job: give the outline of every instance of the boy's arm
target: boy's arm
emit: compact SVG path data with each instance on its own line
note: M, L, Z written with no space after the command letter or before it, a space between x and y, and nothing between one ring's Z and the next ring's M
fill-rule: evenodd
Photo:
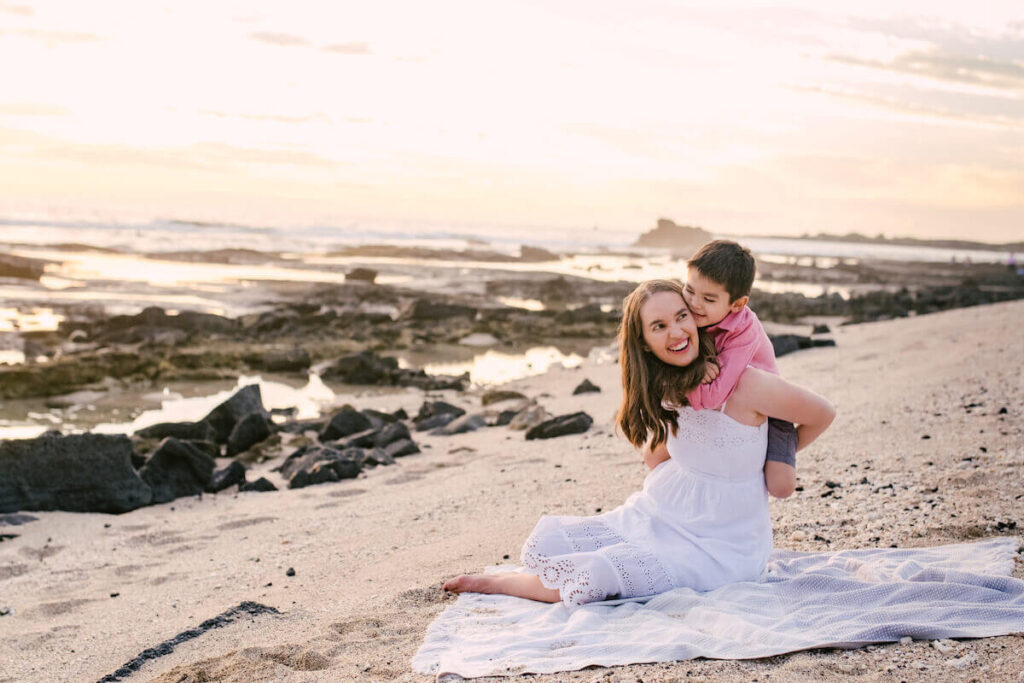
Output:
M720 370L718 377L708 384L702 384L689 393L687 397L692 408L696 410L717 408L723 404L735 388L740 377L755 355L763 334L759 323L755 322L740 330L727 332L716 341L718 352L717 364Z

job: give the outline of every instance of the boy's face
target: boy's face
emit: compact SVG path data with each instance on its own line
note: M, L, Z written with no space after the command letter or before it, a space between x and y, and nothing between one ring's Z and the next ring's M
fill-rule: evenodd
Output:
M730 302L729 294L724 285L718 283L706 278L696 269L691 267L687 271L687 282L684 288L684 297L695 319L698 326L702 328L720 323L729 313L740 311L750 298L746 296L740 297L734 301Z

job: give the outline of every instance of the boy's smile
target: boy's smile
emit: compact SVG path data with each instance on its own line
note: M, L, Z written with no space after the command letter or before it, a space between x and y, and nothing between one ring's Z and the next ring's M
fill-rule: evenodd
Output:
M730 296L724 285L715 282L703 276L696 268L690 267L687 272L687 282L684 288L684 297L698 327L706 327L717 324L731 313L741 310L747 301L749 297L741 297L734 301L730 302Z

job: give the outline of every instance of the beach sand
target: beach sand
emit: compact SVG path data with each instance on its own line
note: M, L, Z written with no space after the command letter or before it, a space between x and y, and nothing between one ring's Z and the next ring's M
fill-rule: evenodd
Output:
M275 608L280 613L246 617L177 645L172 652L147 663L125 680L190 681L428 681L430 677L411 673L410 662L429 624L452 599L439 589L448 577L517 559L521 544L541 514L589 514L613 508L641 486L645 471L637 452L613 432L612 419L620 394L617 364L557 370L506 386L538 399L554 415L583 409L596 419L586 434L526 442L523 433L500 427L449 437L415 435L424 451L355 480L275 493L224 493L144 508L124 515L32 513L39 521L0 528L19 537L0 542L0 604L15 611L0 618L0 681L96 681L139 654L248 599ZM1004 535L1020 536L1024 523L1024 301L835 329L836 346L799 352L779 360L783 375L832 399L839 412L832 429L798 457L799 493L771 504L776 546L806 551L882 546L916 547ZM1024 657L1021 635L960 642L890 644L849 651L813 651L753 661L683 661L531 677L535 681L813 680L1020 680ZM413 391L361 402L357 407L416 410L424 397ZM479 395L447 393L446 399L479 411ZM572 389L586 377L603 392L571 396ZM1020 554L1013 575L1024 578Z

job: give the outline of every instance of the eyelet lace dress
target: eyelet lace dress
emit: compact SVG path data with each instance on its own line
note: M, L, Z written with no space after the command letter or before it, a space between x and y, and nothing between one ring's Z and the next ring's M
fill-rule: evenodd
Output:
M632 495L621 507L595 517L543 516L522 548L521 561L526 572L538 575L545 587L559 590L563 602L571 607L605 599L643 597L686 586L704 592L729 583L759 579L772 548L772 533L763 470L767 441L767 423L757 426L742 425L720 411L679 408L677 433L666 441L670 459L660 464L647 476L642 490Z

